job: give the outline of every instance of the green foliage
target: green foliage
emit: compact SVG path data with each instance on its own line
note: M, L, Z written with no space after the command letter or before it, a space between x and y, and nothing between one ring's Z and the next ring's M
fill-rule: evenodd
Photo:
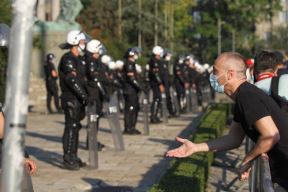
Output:
M146 1L142 0L141 13L141 23L139 17L138 0L122 0L122 17L120 21L119 16L119 1L117 0L110 1L94 0L81 0L84 7L77 19L85 31L92 36L92 37L104 42L106 47L112 48L113 50L109 49L109 54L111 54L113 58L119 58L120 55L123 55L125 50L129 47L138 46L138 34L141 30L142 38L142 56L146 57L150 55L151 49L154 45L155 29L155 24L157 24L158 30L158 44L166 48L174 48L174 51L179 52L187 52L187 45L189 45L186 36L189 36L189 29L192 19L191 15L192 7L194 1L188 0L181 0L177 1L173 0L158 0L158 17L155 16L155 0ZM139 63L143 64L149 59L144 57ZM173 20L172 19L172 9L175 10ZM172 23L174 27L172 29Z
M6 71L8 59L8 48L6 47L0 47L0 102L3 103L4 103L5 93Z
M192 192L190 191L199 192L204 192L206 183L208 176L208 171L213 159L213 153L197 153L189 157L181 159L175 159L171 162L171 166L161 179L159 183L154 185L150 190L150 192ZM228 113L227 113L229 105L225 104L218 104L211 107L202 118L197 128L197 133L189 137L189 139L196 143L206 141L217 137L222 134L222 130L225 126L226 121Z
M193 32L196 34L201 34L201 38L195 38L190 40L195 44L195 47L198 51L198 56L204 60L212 62L217 55L218 26L217 22L219 18L223 22L222 27L222 51L232 51L232 30L236 31L236 51L244 53L250 52L253 52L255 44L255 23L265 20L269 20L275 13L277 11L281 10L280 0L270 1L272 0L254 0L256 1L242 0L235 1L229 0L201 0L195 8L201 14L201 22L195 23Z
M112 0L108 1L98 0L82 0L84 7L78 18L78 22L84 27L82 28L93 37L105 42L107 47L114 49L109 51L115 59L124 54L124 48L138 46L138 35L141 30L142 39L141 44L143 52L142 56L148 56L154 44L155 35L158 37L158 44L173 51L174 55L179 54L192 53L200 58L200 62L207 62L212 63L217 56L218 28L218 20L223 20L221 38L222 36L222 51L232 51L232 31L235 31L236 51L248 56L254 51L257 40L255 36L255 23L265 20L269 21L275 13L281 9L280 0L257 0L253 1L247 0L239 0L235 1L229 0L166 0L152 0L146 1L142 0L141 12L139 12L139 4L140 0L122 0L121 11L123 17L119 18L119 4L120 0ZM158 17L155 16L155 7L157 1L158 3ZM158 32L154 30L157 23ZM138 19L141 15L141 20Z
M273 29L273 34L270 41L269 46L265 45L264 42L258 42L258 48L259 50L263 48L267 48L276 50L280 50L284 52L286 52L288 49L288 43L287 45L288 37L287 35L288 31L288 27L286 26L280 26L278 27Z
M4 103L5 91L5 86L6 72L6 68L8 60L8 48L6 48L0 47L0 102ZM11 21L11 16L12 18L11 11L10 0L1 0L0 3L0 23L4 23L8 25L10 25Z
M4 24L10 25L12 19L10 18L12 18L10 0L1 0L0 3L0 23L6 23Z

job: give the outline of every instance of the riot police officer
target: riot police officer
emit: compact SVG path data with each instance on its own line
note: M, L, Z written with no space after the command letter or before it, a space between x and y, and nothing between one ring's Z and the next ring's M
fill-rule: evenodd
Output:
M176 89L178 104L182 110L183 105L182 105L185 95L185 79L183 69L184 64L184 59L183 57L179 57L175 62L173 67L174 83Z
M169 112L170 116L171 117L175 116L176 113L175 112L173 109L171 98L170 91L170 87L171 85L169 75L169 71L168 66L171 59L172 55L169 51L165 50L164 53L163 57L164 59L162 63L160 73L161 73L161 77L165 90L166 99L167 103L167 108Z
M125 62L123 70L124 76L124 98L125 102L124 117L124 134L128 134L132 135L137 134L141 134L141 132L140 131L136 129L136 126L138 114L140 108L139 103L139 99L138 94L142 89L141 85L138 78L135 61L138 59L139 51L135 48L129 48L125 55Z
M48 113L53 113L51 106L51 102L53 96L54 99L54 104L56 109L58 113L62 111L61 110L59 103L58 86L57 84L58 74L55 68L54 63L55 55L52 53L48 53L46 59L47 57L44 67L45 77L45 81L47 93L46 102Z
M90 106L95 106L95 110L97 115L96 124L97 130L98 132L100 117L104 116L103 115L102 110L103 104L101 98L104 97L108 97L105 89L103 84L104 78L103 74L101 70L101 63L100 59L101 55L103 55L105 51L105 47L104 46L100 41L93 39L87 43L86 51L85 56L86 66L87 88L89 99L87 105ZM98 143L98 150L100 150L105 146L99 142ZM87 149L88 147L88 135L87 137Z
M202 89L203 85L205 82L204 76L202 74L202 69L205 69L199 64L198 60L194 60L190 67L191 69L191 80L192 78L194 82L194 86L196 90L197 101L198 107L201 111L202 109L202 102L203 98Z
M65 117L65 127L63 137L63 146L64 154L63 158L64 162L63 161L64 168L71 170L79 170L80 167L84 165L80 158L77 155L78 144L79 136L79 131L81 127L80 121L85 117L85 106L88 97L83 78L79 69L82 64L79 56L84 54L85 44L85 36L82 32L77 30L68 32L66 42L62 48L68 48L69 52L65 53L62 57L59 64L58 68L60 80L60 85L62 93L61 98L62 103L62 107L64 111Z
M163 48L159 46L155 46L154 48L153 46L152 54L153 54L149 62L149 73L150 85L153 92L153 99L151 107L151 113L150 122L153 123L160 123L161 121L158 117L159 108L160 108L161 97L161 93L163 93L165 91L164 86L162 82L160 71L161 69L161 58L163 55Z

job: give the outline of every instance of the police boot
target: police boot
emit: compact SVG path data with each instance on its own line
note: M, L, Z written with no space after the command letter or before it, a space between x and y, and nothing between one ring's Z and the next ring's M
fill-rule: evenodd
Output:
M77 160L77 157L75 153L75 146L77 145L75 142L77 137L75 134L75 126L73 130L72 126L69 128L65 128L64 134L63 137L63 151L64 149L63 164L64 168L71 170L79 170L79 164Z
M48 114L52 114L53 112L51 107L51 103L50 102L48 103L47 101L47 110Z
M57 112L58 113L63 113L62 109L61 109L58 96L56 97L55 95L55 101L54 99L55 104L54 102Z
M76 161L78 162L79 167L85 167L88 165L80 159L77 154L78 150L79 140L79 132L78 130L75 134L75 145L72 145L72 150L76 157Z
M103 149L104 147L105 149L105 145L100 142L97 142L97 147L98 151L102 151Z
M132 116L132 130L133 134L138 135L142 133L140 131L136 129L137 120L138 116L138 111L135 111Z
M170 96L167 96L167 108L169 112L169 117L172 118L170 117L175 117L176 115L176 113L173 108L171 98Z
M132 123L133 119L132 121L131 118L133 115L133 106L127 106L125 107L124 122L124 129L123 134L129 134L129 135L133 134L133 121Z
M160 107L160 103L158 99L157 99L155 100L154 100L151 106L151 115L150 120L151 118L151 123L155 123L153 124L159 123L162 121L157 117L158 111Z

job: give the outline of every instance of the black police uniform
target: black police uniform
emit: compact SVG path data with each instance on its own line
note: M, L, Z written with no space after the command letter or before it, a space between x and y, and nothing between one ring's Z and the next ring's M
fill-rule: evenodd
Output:
M197 98L197 102L198 106L202 106L202 88L203 78L202 78L203 76L197 72L194 68L190 68L189 70L190 84L195 84Z
M89 102L95 102L96 104L96 112L99 117L103 115L102 113L103 101L102 97L106 97L107 93L104 87L103 82L105 78L103 72L101 61L98 59L93 58L91 53L87 53L86 56L87 70L86 68L87 80L87 88L89 96Z
M190 68L184 61L182 68L183 76L184 78L184 82L190 86L186 87L188 88L184 87L184 90L189 89L190 89L191 84L190 75ZM185 108L189 107L187 105L189 104L187 100L186 100L186 104L185 102L183 107ZM184 95L186 99L187 96L186 94L188 93L185 91Z
M68 52L63 55L60 61L58 68L60 80L60 85L62 93L61 98L61 102L65 115L65 128L63 136L63 143L64 157L63 155L64 162L64 166L69 169L73 169L77 170L82 164L81 160L77 157L77 153L79 136L79 131L81 127L80 121L85 117L85 105L88 96L85 87L85 81L83 78L83 71L81 71L83 64L80 58L72 54L72 52Z
M174 116L175 114L174 110L173 110L171 98L170 91L170 85L169 76L168 61L163 61L162 63L161 61L160 73L163 85L164 85L166 98L167 106L167 108L169 112L170 116Z
M45 64L44 67L45 77L45 81L47 93L46 102L48 112L51 113L53 112L51 106L51 100L53 96L54 98L54 104L57 111L58 112L62 111L59 105L59 101L58 88L57 81L58 77L54 64L51 60L48 59Z
M150 60L149 63L149 73L150 85L153 92L153 99L151 107L151 115L150 120L151 118L151 123L157 123L161 122L157 115L160 107L161 98L161 94L159 86L162 84L162 80L160 74L161 60L157 60L154 55Z
M124 133L129 134L142 134L137 130L135 126L136 126L138 114L140 108L139 103L139 99L138 94L141 90L141 85L137 76L136 65L135 67L135 62L131 61L127 59L125 62L123 70L124 76L124 90L125 108L124 113L125 111L124 118Z
M100 59L97 59L92 57L92 53L87 52L85 55L86 65L87 88L88 95L89 97L87 105L95 105L96 110L97 118L96 122L97 130L98 131L100 119L103 115L102 109L103 107L103 97L109 97L105 88L103 84L104 78L103 71L101 71L101 63ZM98 150L102 150L103 146L104 148L105 146L99 142L98 143ZM87 147L88 149L88 134L87 137Z
M117 93L118 101L119 111L122 112L124 111L124 104L125 106L124 101L125 103L124 96L124 86L125 82L124 78L123 69L121 70L122 69L117 69L115 72L116 75L115 76L121 87L118 90L117 88Z
M173 67L174 81L175 86L177 95L178 105L181 106L180 103L181 100L184 99L185 95L185 80L184 76L183 69L184 64L179 63L179 61L176 61Z

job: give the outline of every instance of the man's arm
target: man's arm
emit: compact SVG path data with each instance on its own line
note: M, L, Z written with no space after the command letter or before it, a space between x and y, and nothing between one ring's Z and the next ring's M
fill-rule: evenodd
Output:
M255 125L260 135L255 145L251 151L246 155L243 161L243 164L245 164L250 161L256 158L263 153L267 152L268 151L279 141L280 137L278 129L273 120L271 116L266 116L256 121Z
M186 139L178 138L176 138L176 140L184 144L179 147L179 148L174 149L167 152L166 156L173 157L186 157L191 155L197 152L218 151L222 151L232 149L238 147L242 142L245 136L245 134L240 124L233 121L230 127L230 130L228 134L213 140L207 142L196 144L195 144L190 141Z
M218 138L214 140L208 141L207 143L209 150L210 151L215 151L213 152L222 151L233 149L236 148L240 146L245 136L245 133L242 127L241 128L241 124L234 121L233 120L228 134Z
M4 119L3 112L0 112L0 138L1 140L4 136Z

